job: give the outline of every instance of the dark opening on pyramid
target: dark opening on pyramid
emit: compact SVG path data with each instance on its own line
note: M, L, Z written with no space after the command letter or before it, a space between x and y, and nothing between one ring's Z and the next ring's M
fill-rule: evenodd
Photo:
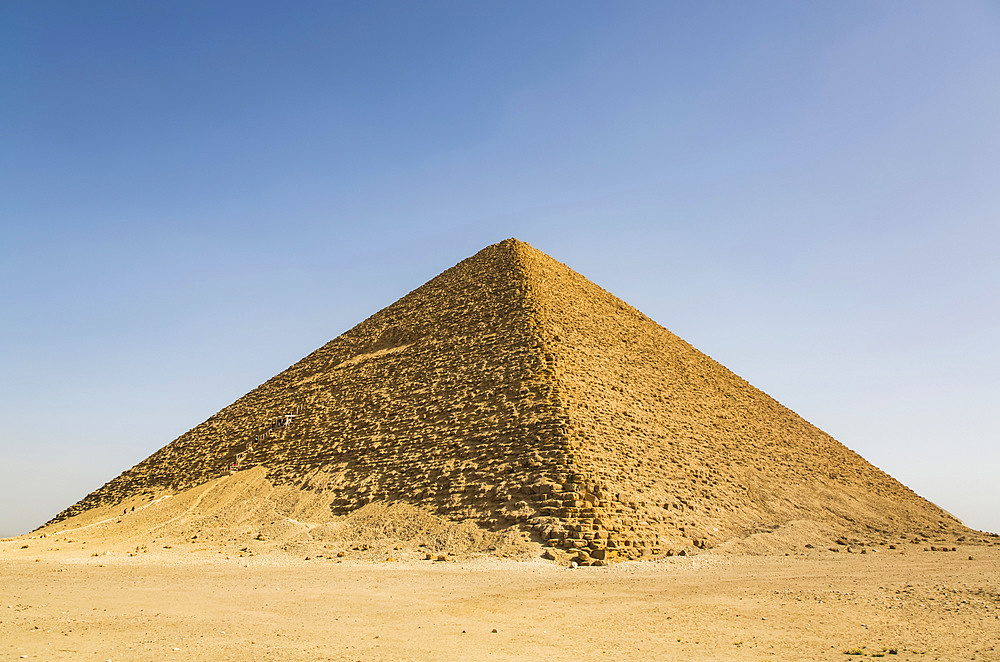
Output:
M961 523L647 317L554 259L518 240L509 239L486 248L342 334L59 514L52 522L133 497L181 490L249 468L264 469L270 482L326 495L332 516L346 514L374 501L405 502L453 519L471 520L488 529L518 527L551 547L586 550L593 558L636 557L666 549L706 547L802 520L865 536L916 530L964 529Z

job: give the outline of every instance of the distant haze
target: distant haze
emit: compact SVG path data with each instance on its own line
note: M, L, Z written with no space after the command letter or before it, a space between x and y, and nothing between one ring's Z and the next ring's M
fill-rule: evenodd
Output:
M478 249L512 235L524 239L620 297L975 529L1000 530L1000 406L1000 260L1000 186L1000 9L995 3L845 2L414 4L265 3L145 4L18 3L0 8L0 74L4 82L0 242L0 536L32 529L279 371Z

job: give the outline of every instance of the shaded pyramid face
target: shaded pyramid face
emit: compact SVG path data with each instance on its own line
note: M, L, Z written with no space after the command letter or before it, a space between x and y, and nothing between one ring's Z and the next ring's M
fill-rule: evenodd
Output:
M332 516L346 514L374 501L407 502L451 518L471 520L486 528L520 527L550 545L603 558L707 546L800 522L868 538L908 531L964 531L962 524L645 316L560 263L524 243L510 239L483 249L301 360L57 516L55 522L98 506L184 489L245 469L262 468L270 481L323 495Z

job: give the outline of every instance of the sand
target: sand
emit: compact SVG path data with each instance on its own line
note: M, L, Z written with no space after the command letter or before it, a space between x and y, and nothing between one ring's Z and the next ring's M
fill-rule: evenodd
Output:
M0 541L0 658L57 660L691 660L793 660L858 659L846 651L901 660L1000 660L1000 547L967 544L954 552L925 552L923 544L903 544L901 549L856 554L809 551L789 556L736 556L713 551L694 556L575 569L549 562L478 558L462 561L371 561L331 558L309 560L276 552L248 557L229 557L219 549L190 544L161 549L95 552L81 539L32 538Z
M452 521L407 504L374 502L346 516L330 517L326 493L270 484L261 467L216 479L181 492L164 492L86 511L22 537L0 541L0 659L95 660L605 660L814 660L880 656L892 659L1000 660L1000 537L982 532L958 537L919 531L868 541L833 536L824 524L803 520L680 556L571 568L569 556L542 544L514 526L496 532L465 521ZM556 551L556 562L540 558Z
M82 500L29 536L0 541L0 658L58 660L809 660L887 657L891 659L1000 660L1000 536L972 531L677 337L570 269L519 241L509 240L483 250L311 354Z

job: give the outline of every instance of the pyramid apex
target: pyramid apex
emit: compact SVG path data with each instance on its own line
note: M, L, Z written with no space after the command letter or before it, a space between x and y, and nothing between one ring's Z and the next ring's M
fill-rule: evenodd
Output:
M525 250L538 251L528 243L515 237L510 237L493 245L499 248L509 250Z
M484 247L478 252L485 254L497 251L506 254L522 254L526 252L539 252L526 242L515 237L509 237L502 240Z

